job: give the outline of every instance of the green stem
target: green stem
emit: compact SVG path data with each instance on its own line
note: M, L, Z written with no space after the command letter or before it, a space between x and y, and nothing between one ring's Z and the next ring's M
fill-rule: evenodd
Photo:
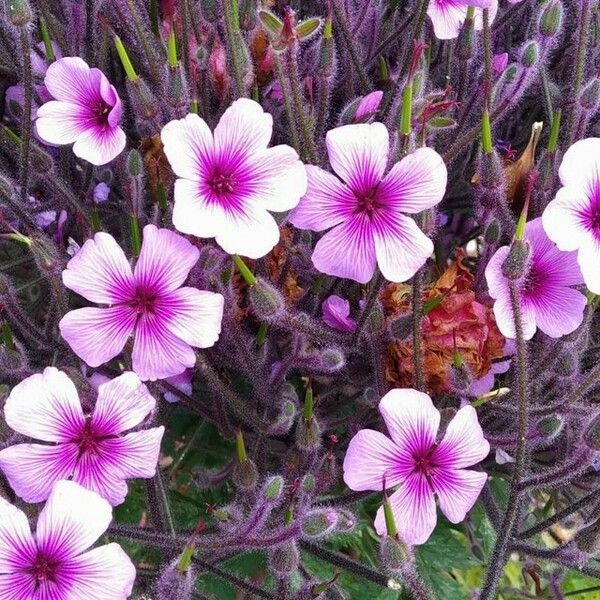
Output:
M280 84L284 102L284 107L290 132L290 140L293 148L300 154L300 145L293 111L291 95L288 84L287 79L284 74L282 65L278 55L274 53L274 62L278 80Z
M140 254L141 248L141 236L139 220L136 215L131 215L130 218L131 232L132 248L133 256L137 258Z
M255 285L257 282L256 278L253 274L240 256L236 254L237 255L232 255L233 262L248 285L251 286Z
M562 113L560 108L554 114L552 122L551 130L547 150L552 153L556 152L558 141L559 134L560 130L561 116Z
M135 4L135 0L126 0L128 8L133 20L135 28L141 43L151 75L156 85L162 85L162 78L158 69L158 64L146 32L145 26Z
M485 8L483 10L483 35L484 57L484 71L485 81L491 84L492 78L492 69L491 64L492 60L491 37L489 17L489 9Z
M10 325L7 321L3 321L1 329L2 339L4 346L9 350L14 350L14 341Z
M55 56L49 32L48 27L45 20L40 16L40 31L43 41L47 60L51 62L55 60Z
M246 94L243 79L241 53L240 49L238 0L223 0L226 31L227 42L234 78L237 97L244 97Z

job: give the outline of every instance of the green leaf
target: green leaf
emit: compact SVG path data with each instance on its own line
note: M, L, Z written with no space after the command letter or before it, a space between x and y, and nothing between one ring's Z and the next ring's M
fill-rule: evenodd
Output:
M318 17L314 17L301 22L295 27L295 30L299 40L303 40L307 38L318 30L321 25L321 19Z
M280 35L283 28L283 23L276 16L269 12L264 10L260 10L258 14L260 20L263 25L269 34L274 37L278 37Z
M431 127L435 129L446 129L455 127L458 123L453 119L448 117L442 116L435 116L426 123Z

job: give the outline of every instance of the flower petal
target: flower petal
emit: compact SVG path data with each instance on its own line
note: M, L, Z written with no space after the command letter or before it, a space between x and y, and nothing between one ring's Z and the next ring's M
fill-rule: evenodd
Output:
M353 332L356 327L356 322L350 316L350 304L347 300L336 295L330 295L322 304L322 317L324 322L331 327L346 332Z
M319 231L332 227L351 217L357 202L353 192L335 176L320 168L312 165L306 165L306 171L308 178L308 186L305 194L301 199L298 205L291 213L289 217L290 222L298 228Z
M238 163L258 152L266 149L271 138L273 121L272 116L264 111L260 104L248 98L240 98L232 103L222 116L214 131L214 137L215 153L223 160L233 163Z
M124 306L117 306L108 308L98 308L88 307L71 311L64 316L59 323L59 328L62 336L77 355L91 367L97 367L109 361L121 352L133 330L136 320L136 313L132 308Z
M484 439L482 430L478 420L476 411L470 404L460 408L448 425L443 439L433 453L433 460L445 469L459 469L473 465L481 461L489 454L490 444Z
M473 507L487 479L487 473L460 469L458 470L437 470L431 474L431 483L439 499L440 509L451 523L458 523L464 520L467 512Z
M466 18L467 8L467 4L457 4L448 0L434 0L428 4L427 13L432 23L435 35L439 40L454 39L458 36L463 23Z
M358 432L350 441L343 463L344 480L350 489L358 491L367 490L383 490L383 478L388 489L402 482L410 472L412 466L400 455L394 442L380 432L368 429L364 429Z
M437 205L442 199L446 190L447 178L447 169L441 156L431 148L420 148L395 164L380 184L377 192L379 196L386 199L395 209L404 213L417 213Z
M136 574L135 568L131 560L119 545L115 543L112 543L93 549L68 561L63 566L63 570L68 571L70 581L69 600L125 600L131 594Z
M355 193L360 195L370 193L373 189L382 179L387 163L389 151L389 135L386 127L381 123L374 123L370 124L354 124L338 127L327 132L326 141L329 159L332 168L351 189Z
M36 131L40 139L47 143L59 145L70 144L76 141L79 136L86 132L87 127L85 119L87 115L87 111L79 105L70 102L54 101L49 101L39 108L37 112L38 117L35 125Z
M143 381L161 379L176 375L195 365L196 358L193 350L188 344L178 338L166 329L163 316L157 314L147 313L139 319L135 333L135 338L132 356L133 369Z
M35 503L45 501L50 494L55 483L71 477L78 459L79 447L73 443L65 443L57 445L25 444L14 445L0 451L0 466L10 485L16 494L26 502Z
M112 304L126 301L131 297L133 282L131 269L123 251L112 236L103 232L95 233L94 238L87 240L76 255L71 258L62 274L63 283L67 287L92 302L102 304Z
M49 64L45 75L44 84L51 95L57 100L79 104L83 106L92 105L94 100L101 99L100 90L102 78L106 79L102 72L96 68L91 69L84 60L78 57L66 57Z
M588 189L593 186L600 176L600 138L593 137L580 140L573 144L564 154L559 170L559 176L561 181L564 186L575 186L579 188Z
M413 389L393 389L380 400L379 409L390 435L399 448L399 452L403 455L410 456L426 452L434 445L440 421L440 413L434 406L430 397L426 394Z
M590 291L596 294L600 294L600 268L598 268L600 260L600 239L590 237L589 239L585 240L578 251L577 260L583 276L586 285Z
M497 326L502 334L505 338L516 339L516 335L511 300L508 291L497 299L494 304L493 310ZM525 340L531 339L535 333L537 328L535 311L531 303L522 298L521 311L521 323L523 331L523 336Z
M72 481L60 481L55 486L47 502L39 515L36 533L38 548L57 561L75 557L91 546L106 530L112 518L112 511L108 502L95 493L86 489Z
M378 265L383 276L388 280L394 282L403 282L409 279L424 265L434 248L433 243L419 228L413 219L399 213L395 214L388 213L373 221L373 234Z
M213 147L213 136L206 122L194 113L190 113L184 119L172 120L164 126L161 132L161 138L164 152L174 173L179 177L198 182L208 173L212 161Z
M7 574L0 574L0 597L4 600L37 600L36 595L36 580L30 574L22 572Z
M139 258L135 267L134 275L137 285L158 295L175 290L183 284L192 268L199 258L199 250L183 237L167 229L159 229L150 223L143 228L143 241Z
M78 137L73 146L73 151L76 156L87 161L96 166L104 165L110 162L120 154L124 150L126 143L126 136L124 131L119 127L103 127L91 125L87 127L87 131Z
M4 411L6 423L14 430L35 439L51 442L64 442L69 441L78 435L85 422L77 391L73 383L66 374L53 367L47 367L42 374L35 374L27 378L14 387L4 407Z
M202 348L212 347L219 337L223 313L224 297L220 294L188 287L184 287L173 292L163 302L160 309L164 311L167 329L177 337L192 346Z
M98 389L98 395L91 421L91 425L95 434L99 436L117 435L139 425L156 406L156 401L147 388L134 372L127 372L100 385Z
M101 451L101 446L98 446L98 452L86 452L82 453L73 473L73 481L77 483L87 490L92 491L110 503L111 506L116 506L124 502L128 492L128 487L124 477L121 477L119 470L114 469L114 458Z
M425 543L435 528L437 519L435 502L433 492L427 480L422 474L415 472L407 477L401 487L389 498L399 536L407 545L416 545ZM375 521L375 527L378 534L382 535L386 534L386 528L383 507L379 507Z
M358 214L347 221L335 227L321 238L317 243L313 252L312 259L313 264L320 272L339 277L352 279L360 283L367 283L373 276L376 265L375 249L371 224L363 214Z
M27 517L23 512L8 502L4 498L0 498L0 574L6 574L11 573L28 565L30 560L36 554L36 545L32 535ZM0 576L0 581L7 581L4 577ZM2 590L2 584L0 584L0 590Z
M535 297L530 300L532 308L535 312L535 320L540 330L550 337L555 338L570 334L578 328L583 321L584 311L587 304L587 299L584 294L576 290L550 282L546 282Z

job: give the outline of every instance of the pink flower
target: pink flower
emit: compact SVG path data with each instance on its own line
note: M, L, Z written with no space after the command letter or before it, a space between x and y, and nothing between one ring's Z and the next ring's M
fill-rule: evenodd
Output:
M202 238L214 238L226 252L256 259L265 255L278 243L280 235L278 225L268 211L283 212L294 208L306 190L306 171L296 152L286 144L268 148L272 132L272 117L257 103L248 99L238 99L225 112L212 134L203 119L192 113L184 119L171 121L163 129L161 135L165 153L176 175L173 223L178 230Z
M418 227L413 219L402 213L418 213L439 203L445 193L447 173L442 158L431 148L420 148L394 165L384 177L389 153L389 134L383 123L347 125L328 131L326 141L330 163L339 178L315 166L307 165L308 187L306 194L290 215L290 220L296 227L319 231L334 227L317 242L312 257L315 268L324 273L365 283L371 279L377 263L385 279L396 282L406 281L422 266L433 251L433 243Z
M427 13L432 22L435 36L439 39L452 39L458 37L461 28L466 19L468 6L476 7L474 21L474 26L475 30L481 30L483 26L482 10L488 7L490 15L489 17L490 23L494 20L498 9L498 0L431 0L428 7Z
M490 445L483 437L475 409L469 405L461 408L450 422L441 441L437 439L441 415L427 394L411 389L396 389L387 393L380 402L379 409L392 439L377 431L366 429L358 432L350 442L344 461L344 481L353 490L382 490L384 477L387 488L401 484L400 488L390 496L390 500L399 534L406 543L411 545L422 544L428 539L436 525L436 510L434 494L438 497L440 509L451 523L460 523L475 503L487 479L486 473L464 469L484 459L489 452ZM386 532L383 511L381 507L376 516L375 527L380 536Z
M90 68L80 57L68 57L57 60L48 67L44 81L47 90L55 99L46 103L38 109L36 127L39 137L45 142L58 145L64 145L74 143L73 148L75 155L95 165L102 165L109 162L122 152L126 143L125 133L119 126L123 111L120 99L115 88L109 82L105 75L98 68Z
M492 59L492 69L495 75L499 75L503 73L506 68L508 64L508 53L504 52L499 54L494 55Z
M322 303L322 317L324 322L329 326L335 329L346 332L353 332L356 327L356 321L350 318L350 305L347 300L336 295L331 295Z
M600 294L600 138L588 138L577 142L568 149L563 158L559 171L559 176L563 186L546 208L542 216L544 229L551 240L555 242L560 250L569 251L577 251L577 260L587 287L595 294Z
M524 339L532 339L537 327L547 335L554 338L569 334L579 327L583 319L583 314L587 301L584 295L570 286L582 283L582 277L574 252L561 252L548 237L544 231L541 217L526 223L525 236L531 246L529 265L525 274L518 284L521 294L521 316ZM494 313L498 327L505 337L515 339L515 332L508 280L502 274L502 266L509 252L509 247L505 246L498 249L488 263L485 273L490 295L495 299Z
M383 97L383 91L375 91L368 94L362 98L357 108L353 118L353 123L358 123L365 122L373 116L377 111Z
M192 347L206 348L215 344L220 332L224 298L219 294L188 287L181 287L199 256L199 250L182 237L171 231L148 225L144 228L141 252L133 273L123 252L111 235L101 232L85 242L82 248L69 262L63 274L64 285L92 302L106 304L107 308L81 308L67 313L59 324L61 334L78 356L94 368L112 359L122 351L130 335L135 337L132 356L133 369L142 380L157 380L176 375L193 366L196 358Z
M114 505L122 504L127 494L127 479L154 477L164 427L126 432L139 425L155 407L155 400L136 375L129 372L100 385L94 409L90 415L84 414L76 388L66 374L53 367L47 367L43 373L30 376L13 389L4 407L5 420L10 427L19 433L44 443L26 443L14 445L0 451L0 467L17 495L27 502L40 502L47 499L57 481L70 478L97 493Z
M60 481L54 488L38 518L36 532L32 536L27 515L0 497L0 597L5 600L124 600L130 596L136 573L135 568L130 559L118 544L111 543L89 550L90 546L105 532L112 518L111 506L96 494L71 481Z

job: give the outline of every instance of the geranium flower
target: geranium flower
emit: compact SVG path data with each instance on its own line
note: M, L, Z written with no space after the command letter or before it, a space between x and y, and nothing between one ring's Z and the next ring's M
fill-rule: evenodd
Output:
M43 373L30 376L15 387L6 402L4 409L6 423L17 432L44 443L26 443L14 445L0 451L0 467L17 495L27 502L39 502L48 498L55 483L63 479L71 479L98 493L113 505L122 504L127 494L127 479L154 477L164 426L124 433L139 425L155 407L155 400L136 375L130 371L100 385L94 409L89 415L84 414L75 385L66 374L50 366Z
M433 251L433 243L418 227L413 219L402 213L418 213L439 203L444 195L447 179L447 172L442 158L431 148L420 148L394 165L384 177L389 153L389 134L383 123L345 125L329 131L325 137L331 167L341 179L315 166L307 165L308 187L306 194L290 215L290 220L296 227L318 231L334 227L317 242L311 260L320 272L365 283L371 279L377 264L386 279L398 282L407 280L422 266Z
M490 23L494 20L498 9L498 0L431 0L428 6L427 13L432 22L435 36L439 39L452 39L458 37L459 34L467 15L467 10L469 6L475 7L474 26L475 30L481 30L483 26L482 9L489 8L489 19Z
M350 305L348 300L336 295L330 295L322 304L322 317L324 322L329 326L335 329L346 332L353 332L356 327L356 321L350 317Z
M121 101L114 87L99 69L89 67L80 57L66 57L58 60L49 66L45 76L44 83L48 91L54 99L46 103L37 110L36 132L43 141L58 145L72 144L75 155L95 165L102 165L109 162L122 152L126 143L125 133L119 126L123 111Z
M89 550L90 546L105 532L112 518L111 506L96 494L71 481L60 481L55 486L46 504L38 517L36 532L32 536L27 515L0 497L0 597L5 600L124 600L130 596L136 573L133 563L118 544L111 543Z
M195 365L195 354L192 347L206 348L212 346L219 337L223 308L223 297L219 294L188 287L181 287L199 256L199 250L182 237L171 231L148 225L144 228L141 252L133 273L122 250L111 235L101 232L94 235L69 262L63 276L64 285L92 302L107 304L108 308L81 308L67 313L59 323L61 334L76 354L90 366L96 367L112 359L122 351L130 335L134 334L132 358L133 369L142 380L156 380L176 375Z
M577 142L568 149L563 158L559 171L559 176L563 186L546 208L542 216L544 228L549 238L555 242L560 250L569 251L577 251L577 260L587 287L595 294L600 294L600 138L588 138Z
M436 525L436 510L434 494L438 497L440 509L451 523L460 523L475 503L487 478L487 473L464 469L484 459L489 452L490 445L483 437L475 409L469 405L461 408L450 422L441 441L437 439L441 415L427 394L411 389L396 389L387 393L380 402L379 409L392 439L377 431L366 429L360 431L351 439L344 461L344 481L353 490L382 490L384 478L388 488L401 484L400 488L389 497L399 534L405 543L412 545L421 544L428 539ZM375 527L380 536L386 532L383 511L381 507L376 516Z
M213 238L226 252L256 259L265 255L277 244L280 236L278 225L268 211L283 212L294 208L306 190L306 171L296 152L286 144L268 148L272 132L272 117L257 103L249 99L238 99L225 111L213 133L199 116L190 113L185 119L171 121L162 129L161 136L165 153L174 172L180 178L175 181L175 203L173 213L173 223L178 230L202 238Z
M552 338L564 336L576 330L582 322L584 309L587 303L586 297L580 292L569 287L583 282L583 277L578 266L576 252L563 252L558 249L545 233L540 217L527 223L525 229L525 237L531 245L530 258L526 273L518 283L521 297L521 316L524 339L531 339L538 328ZM509 247L505 246L498 249L487 265L485 273L490 295L495 301L493 309L497 324L502 334L512 339L516 337L510 297L509 282L502 273L502 266L509 252Z

